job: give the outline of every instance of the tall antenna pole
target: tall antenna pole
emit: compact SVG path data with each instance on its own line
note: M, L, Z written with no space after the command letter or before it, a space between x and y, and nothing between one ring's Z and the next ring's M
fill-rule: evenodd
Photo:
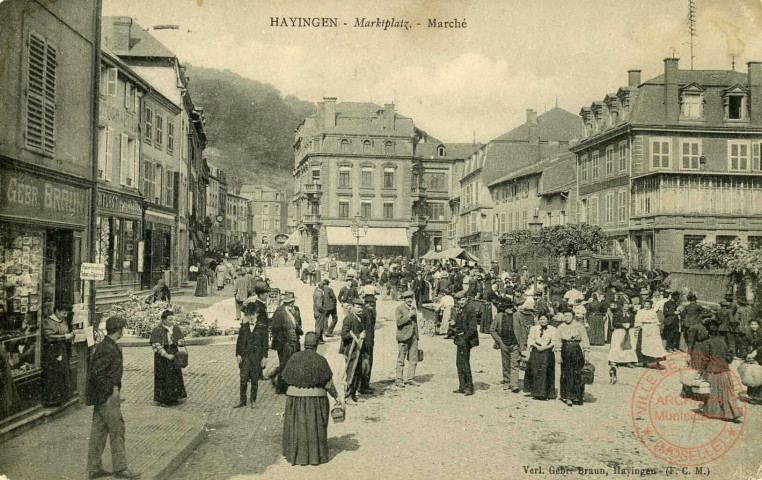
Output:
M694 68L694 62L695 54L694 56L695 38L697 36L696 23L696 13L695 0L689 0L689 11L688 18L690 38L690 69L693 70Z

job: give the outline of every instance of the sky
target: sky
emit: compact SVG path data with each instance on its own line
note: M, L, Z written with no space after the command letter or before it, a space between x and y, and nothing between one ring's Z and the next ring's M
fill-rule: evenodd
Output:
M319 103L325 95L343 101L395 103L398 112L413 119L416 126L445 142L487 141L523 123L530 107L540 114L556 105L574 113L627 84L627 69L641 69L643 81L663 73L663 58L674 56L680 58L680 69L690 69L689 0L190 0L103 0L103 15L130 15L146 28L158 25L179 25L177 30L152 30L151 34L176 53L182 63L230 70L245 77L273 85L284 94ZM729 70L735 54L736 70L746 72L746 61L762 60L762 0L696 0L695 69ZM271 17L338 17L338 28L271 27ZM412 29L354 28L356 18L377 19L409 20ZM427 29L428 20L466 20L466 29Z

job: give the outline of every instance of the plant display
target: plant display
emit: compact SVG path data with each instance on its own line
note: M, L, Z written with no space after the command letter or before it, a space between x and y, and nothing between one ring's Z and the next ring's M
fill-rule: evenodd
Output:
M137 336L148 338L151 332L160 322L161 313L166 310L174 311L173 320L181 329L185 336L196 337L220 335L224 333L218 328L217 322L206 322L201 314L196 312L184 312L181 306L173 305L169 302L156 302L149 304L132 294L129 301L112 306L110 310L105 313L103 318L118 314L124 317L127 321L126 329L133 332Z

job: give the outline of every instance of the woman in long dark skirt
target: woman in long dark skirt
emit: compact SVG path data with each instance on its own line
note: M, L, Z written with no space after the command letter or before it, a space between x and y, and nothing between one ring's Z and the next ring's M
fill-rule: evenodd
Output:
M591 345L604 345L606 340L605 329L606 313L608 308L605 302L601 299L599 294L595 292L592 297L592 301L588 304L587 308L589 329L589 338Z
M589 355L590 345L586 329L583 324L575 320L572 312L568 311L564 313L564 323L557 328L554 343L554 349L556 356L556 362L561 364L560 391L560 400L565 402L569 407L574 404L582 405L584 397L584 384L582 376L582 370Z
M42 324L43 344L42 353L41 402L46 406L59 406L68 399L69 381L69 366L68 343L75 337L69 330L66 320L69 311L68 307L58 305L55 309L54 314L44 319Z
M162 406L169 406L177 404L182 399L187 397L181 368L175 364L175 355L181 346L184 346L183 334L179 327L175 325L172 319L173 311L165 310L161 315L161 323L152 331L149 341L153 348L154 354L154 400Z
M710 385L711 393L704 399L703 414L709 418L741 423L743 411L735 392L733 377L729 365L733 359L733 354L729 351L723 332L719 332L720 323L715 317L705 323L709 333L709 338L696 343L695 350L701 354L701 365L698 370L702 372L703 376Z
M200 297L208 296L209 286L210 272L208 267L199 265L198 268L199 268L196 283L195 296Z
M547 314L541 314L538 318L538 324L530 327L527 344L530 351L528 363L524 378L524 392L531 393L533 398L545 400L555 398L555 362L552 339L556 331L554 327L548 325L549 319Z
M318 337L313 331L305 334L304 345L305 350L292 354L281 376L288 385L283 432L283 456L293 465L318 465L328 462L329 458L327 439L327 431L330 413L327 393L337 399L338 395L332 381L332 372L326 359L317 353Z

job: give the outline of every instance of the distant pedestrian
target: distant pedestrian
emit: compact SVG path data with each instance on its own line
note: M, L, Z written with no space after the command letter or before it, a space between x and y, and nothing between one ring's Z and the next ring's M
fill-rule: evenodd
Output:
M87 404L94 406L88 453L88 471L90 480L111 475L121 478L137 478L141 475L128 469L125 448L125 425L121 410L120 390L122 385L123 359L121 348L116 342L123 336L123 329L127 323L123 317L114 316L107 319L106 324L107 335L102 342L95 346L90 361L87 388ZM107 437L110 444L113 472L106 472L102 465L102 455L105 449Z
M325 336L328 337L332 337L338 321L337 304L338 303L336 295L330 284L330 280L327 278L321 281L323 293L323 305L326 329Z
M303 333L301 317L299 308L295 304L295 296L293 292L285 292L282 305L277 308L274 313L271 321L272 341L271 348L278 352L279 364L279 372L276 383L276 393L281 394L286 394L287 385L282 377L282 373L286 365L293 354L301 350L300 343L300 338Z
M161 323L153 329L149 341L154 351L154 400L162 406L171 406L177 404L182 399L187 397L181 368L175 364L175 355L180 347L184 346L183 334L179 327L173 323L172 317L174 313L170 310L165 310L161 315Z
M216 266L215 272L216 274L216 283L218 291L222 290L224 288L227 276L226 266L221 262Z
M459 388L453 391L453 393L460 393L468 396L474 394L474 389L470 361L470 353L472 348L479 345L477 325L475 317L465 312L468 300L463 290L454 295L458 303L455 314L456 318L453 329L454 335L454 342L457 347L456 358L456 365L459 382Z
M234 283L234 298L236 310L236 319L240 321L242 304L249 296L249 290L251 282L251 277L246 272L246 268L241 268L239 274Z

